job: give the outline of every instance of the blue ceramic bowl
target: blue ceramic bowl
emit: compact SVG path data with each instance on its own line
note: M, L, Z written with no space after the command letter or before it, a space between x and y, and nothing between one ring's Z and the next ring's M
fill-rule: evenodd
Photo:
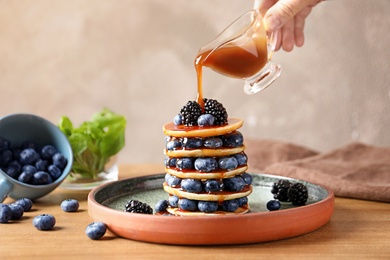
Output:
M44 118L30 114L12 114L0 118L0 136L9 140L12 146L17 146L27 140L32 141L37 144L38 147L42 147L45 145L52 145L56 148L58 152L62 153L67 160L67 164L61 176L53 182L46 185L33 185L22 183L8 175L0 169L0 203L8 196L14 199L29 198L33 200L41 197L53 191L64 180L71 170L73 159L72 149L67 138L61 131L59 128Z

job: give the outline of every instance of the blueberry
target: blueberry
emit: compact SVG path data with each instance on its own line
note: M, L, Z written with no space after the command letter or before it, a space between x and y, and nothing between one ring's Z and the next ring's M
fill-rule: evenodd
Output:
M1 204L0 202L0 223L7 223L10 219L11 221L12 216L12 212L11 208L7 205L5 204Z
M107 227L103 222L93 222L86 227L85 232L88 237L93 240L97 240L101 238L106 233Z
M0 151L2 151L10 149L10 141L7 139L3 137L0 137Z
M51 145L47 145L45 146L41 149L41 156L42 158L47 160L51 160L55 153L56 155L57 151L55 147Z
M213 149L222 147L223 146L223 142L221 138L215 137L210 137L212 138L208 138L204 140L203 145L208 148L213 148Z
M222 207L223 210L229 212L233 212L237 210L239 206L239 204L237 200L235 199L231 200L228 200L223 202L221 207Z
M238 167L238 163L235 157L224 157L220 159L219 158L218 164L219 168L227 170L232 170Z
M213 179L208 179L210 180L206 180L204 184L204 190L207 192L213 192L220 191L224 189L224 185L222 181L220 181Z
M0 152L0 165L5 166L9 164L12 160L13 159L13 155L11 151L9 150L5 150Z
M199 201L198 204L198 208L201 212L210 213L211 213L217 210L219 205L218 206L218 202L210 201Z
M281 206L281 203L277 200L271 200L267 202L266 206L269 211L272 211L279 210Z
M167 179L167 181L166 181L168 185L168 186L173 187L180 187L182 180L179 178L173 175L170 175Z
M227 147L232 148L239 147L243 145L243 136L239 131L235 131L235 132L230 133L226 135L222 136L224 146Z
M185 157L177 159L176 166L177 168L181 170L184 169L188 169L186 170L193 169L194 167L194 159L189 157Z
M166 173L164 177L165 182L168 182L168 180L171 175L168 173Z
M39 230L52 230L54 227L56 223L56 220L54 216L50 214L41 214L33 218L33 226Z
M57 166L60 170L64 170L64 167L65 169L67 163L67 159L65 158L63 154L59 153L55 153L57 154L54 154L52 158L53 164Z
M5 173L14 179L17 179L19 177L19 173L18 169L14 166L10 165L5 169Z
M37 172L37 168L36 170L35 166L30 165L26 165L24 166L23 166L22 170L23 172L27 172L33 174Z
M194 163L195 169L201 172L210 172L216 169L217 169L218 164L216 160L217 159L215 159L211 157L206 157L204 158L197 158Z
M168 202L170 206L176 208L178 207L179 197L172 195L170 196L169 197Z
M243 173L241 176L243 179L246 185L251 185L253 181L253 179L252 175L251 175L248 173Z
M22 168L22 166L20 162L16 160L11 161L8 165L8 167L14 167L16 168L18 172L20 172Z
M33 180L33 174L30 172L23 172L18 176L17 180L23 183L30 184L31 184Z
M246 165L247 163L247 157L245 153L238 153L240 154L235 154L234 157L235 157L237 161L239 166Z
M43 171L39 171L33 174L33 178L32 183L35 185L44 185L49 184L53 182L52 178L49 174L49 173Z
M229 191L238 192L242 190L245 187L245 183L242 177L238 176L233 177L224 179L223 180L225 188L225 190Z
M79 202L77 200L73 199L67 199L63 201L62 200L61 206L60 204L62 210L66 212L76 212L78 210L79 206Z
M155 211L158 212L165 212L168 206L168 201L166 200L161 200L157 202L155 206Z
M213 115L209 114L203 114L198 118L197 122L199 126L210 126L214 125L215 119Z
M178 205L181 208L179 209L190 211L195 211L197 209L197 205L198 203L196 200L192 200L183 198L179 200Z
M194 193L198 193L202 191L202 184L200 180L192 179L183 179L181 183L181 188L186 191L189 192Z
M183 118L181 114L178 114L174 117L173 122L175 125L182 125L183 123Z
M22 198L17 200L13 203L21 205L23 207L24 211L25 212L26 212L30 211L33 205L32 200L28 198Z
M180 149L182 144L181 143L180 139L174 139L170 141L166 144L166 149L169 150L173 150Z
M13 220L17 220L21 219L24 213L24 209L23 208L20 204L14 203L10 204L9 205L10 209L12 210L12 214L11 219Z
M20 154L20 162L24 165L32 165L39 160L39 154L32 148L27 148L23 150L22 150Z
M172 157L167 156L164 161L166 167L176 168L174 167L176 167L177 159L178 158Z
M239 205L239 207L246 205L248 202L248 198L246 197L243 197L236 199Z
M35 143L35 142L27 140L25 141L21 144L21 148L24 149L30 148L35 150L37 146Z
M48 170L48 172L52 178L53 180L57 180L61 175L62 173L60 169L56 166L54 165L50 165L47 170Z
M19 161L20 161L20 155L22 151L22 149L15 147L14 146L11 150L13 154L13 159Z
M35 164L36 169L39 171L46 171L46 170L48 166L49 162L46 160L39 159Z
M185 137L182 142L182 146L187 149L196 149L202 147L203 143L203 140L200 138L189 138Z

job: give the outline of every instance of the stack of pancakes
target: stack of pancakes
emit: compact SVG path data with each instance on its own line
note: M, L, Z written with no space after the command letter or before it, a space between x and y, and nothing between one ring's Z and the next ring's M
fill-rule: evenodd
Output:
M165 148L166 161L174 160L176 161L182 158L190 158L192 162L199 158L213 158L218 162L223 158L234 157L238 155L245 158L244 163L239 164L233 169L223 169L219 165L211 171L206 171L197 170L196 167L181 169L180 167L166 163L166 170L167 176L173 176L179 181L177 185L169 185L166 180L163 185L164 190L171 196L176 196L179 201L185 199L190 200L196 203L204 201L218 203L218 209L211 212L198 209L200 208L190 210L181 208L179 202L177 206L169 204L167 210L170 214L183 216L204 215L237 214L242 214L248 212L249 208L247 196L252 192L251 180L246 182L239 190L231 191L226 185L222 185L221 190L217 191L208 192L204 190L196 192L191 192L181 187L180 183L186 179L194 179L199 183L200 180L203 186L207 180L216 180L223 184L228 178L236 178L241 176L245 179L244 175L251 178L246 171L248 169L246 157L244 152L245 146L243 141L235 145L223 145L217 148L212 148L204 146L189 149L181 146L173 148ZM210 138L219 138L223 140L225 136L237 133L241 134L237 131L243 124L243 120L235 118L230 118L227 125L219 126L209 126L207 127L175 125L171 123L164 125L163 129L167 142L177 139L179 142L185 138L193 138L202 139L202 142ZM225 208L224 204L232 202L231 200L236 200L240 204L234 210Z

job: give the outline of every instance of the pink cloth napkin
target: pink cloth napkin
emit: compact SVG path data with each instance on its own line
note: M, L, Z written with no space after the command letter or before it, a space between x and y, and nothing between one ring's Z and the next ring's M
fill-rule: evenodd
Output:
M251 172L262 172L270 174L295 178L307 181L327 187L333 190L336 196L370 200L386 202L390 202L390 148L374 146L361 143L352 143L325 153L320 153L305 147L285 142L269 140L246 140L246 153L249 159L248 162Z

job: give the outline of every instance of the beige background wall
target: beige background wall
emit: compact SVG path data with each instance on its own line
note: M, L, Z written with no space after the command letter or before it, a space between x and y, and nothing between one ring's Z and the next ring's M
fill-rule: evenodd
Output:
M244 0L199 0L195 1L175 0L139 0L117 1L95 0L26 0L10 1L0 0L0 115L19 112L27 112L40 115L56 123L62 115L68 115L77 125L104 107L125 115L128 121L126 146L119 159L123 162L162 162L163 136L161 127L173 117L188 100L194 100L196 96L196 78L193 61L199 48L213 38L236 17L252 7L253 2ZM227 78L207 70L204 76L205 97L219 99L228 110L229 116L245 118L245 125L242 131L247 137L280 139L300 144L322 151L332 149L355 140L378 145L390 146L390 43L388 33L390 26L390 0L334 0L322 3L314 9L307 22L306 35L306 44L290 53L280 51L273 58L283 66L282 77L265 91L253 96L243 94L241 81Z

